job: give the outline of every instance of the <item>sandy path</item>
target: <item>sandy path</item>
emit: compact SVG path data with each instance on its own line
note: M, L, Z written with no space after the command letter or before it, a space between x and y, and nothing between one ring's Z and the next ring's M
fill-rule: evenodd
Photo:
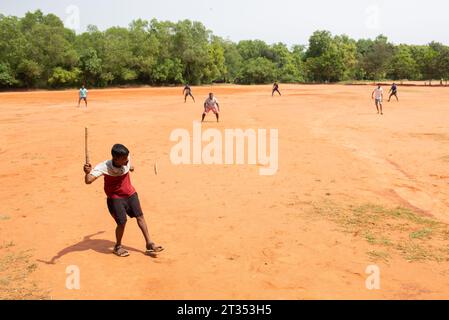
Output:
M223 106L222 123L205 122L204 128L279 128L279 172L273 177L260 177L257 166L173 166L169 159L171 131L176 128L192 129L192 121L200 118L202 101L210 88L193 88L198 103L183 103L182 88L107 90L90 90L90 109L76 109L76 92L0 93L0 128L2 132L0 152L7 163L0 169L1 191L7 201L0 214L11 218L0 222L0 242L14 241L14 250L32 249L39 268L31 277L55 299L134 298L140 299L253 298L289 299L346 298L449 298L448 263L424 262L409 263L399 256L378 264L382 272L382 290L370 291L365 288L365 268L372 263L366 253L372 248L364 239L340 232L334 223L312 214L312 204L329 199L336 204L375 203L407 206L424 215L431 215L441 221L449 222L449 164L447 120L449 116L449 90L442 88L405 88L400 90L401 102L387 104L384 118L377 117L369 98L371 88L362 86L282 86L284 97L271 98L269 86L245 87L220 86L213 89ZM111 145L120 141L131 149L136 170L131 179L139 193L154 238L167 248L157 260L144 256L142 237L134 221L129 221L124 241L133 254L127 260L119 259L111 254L114 225L108 214L101 182L88 187L83 184L83 127L90 126L92 162L97 163L108 158ZM81 290L67 290L65 269L70 265L78 265L81 271ZM160 175L154 176L153 167L157 158Z

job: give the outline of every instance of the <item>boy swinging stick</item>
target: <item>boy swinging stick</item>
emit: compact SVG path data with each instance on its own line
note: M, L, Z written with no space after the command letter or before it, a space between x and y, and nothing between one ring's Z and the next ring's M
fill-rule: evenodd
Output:
M129 151L124 145L118 144L114 145L111 151L112 159L102 162L92 169L90 161L88 146L88 128L85 128L85 142L86 162L84 166L85 178L85 183L89 185L102 176L104 176L104 190L107 196L107 204L109 212L117 224L116 231L116 244L114 248L113 253L119 257L128 257L129 253L122 245L122 239L127 221L127 215L131 218L136 218L139 227L142 232L146 242L146 254L151 256L164 250L162 246L158 246L151 240L148 229L136 190L131 184L130 173L134 171L134 167L131 166L129 158Z

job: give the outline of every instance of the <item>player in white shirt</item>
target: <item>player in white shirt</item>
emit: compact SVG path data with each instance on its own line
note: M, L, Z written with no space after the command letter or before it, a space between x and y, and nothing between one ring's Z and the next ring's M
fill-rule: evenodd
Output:
M217 121L218 123L219 121L219 119L220 107L217 99L215 98L213 93L209 93L209 96L204 103L204 112L202 115L202 122L204 121L206 114L210 112L211 111L216 115Z
M372 99L375 99L375 103L377 110L378 114L381 113L379 114L383 115L383 107L382 103L383 99L383 90L380 84L372 93Z

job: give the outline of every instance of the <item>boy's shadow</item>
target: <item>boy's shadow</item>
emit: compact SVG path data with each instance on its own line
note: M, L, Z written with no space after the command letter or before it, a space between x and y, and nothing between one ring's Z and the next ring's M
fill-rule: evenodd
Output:
M83 240L60 251L53 257L50 261L38 260L37 261L47 264L55 264L57 260L66 255L70 253L77 252L92 250L102 254L112 254L115 243L109 240L99 239L92 239L92 237L105 233L105 230L97 233L85 236ZM136 252L144 254L144 252L130 247L123 246L123 248L129 251Z

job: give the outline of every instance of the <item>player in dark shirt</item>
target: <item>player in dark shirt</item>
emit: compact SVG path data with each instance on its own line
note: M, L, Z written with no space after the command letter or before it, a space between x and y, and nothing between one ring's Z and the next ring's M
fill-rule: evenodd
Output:
M390 94L388 102L390 102L391 98L394 96L396 97L397 101L399 101L397 93L397 86L394 82L390 90Z
M272 96L274 96L275 91L276 92L281 96L282 96L281 92L279 90L279 86L277 82L275 82L273 86L272 92Z
M192 96L192 92L191 88L187 83L186 86L184 88L183 93L185 96L185 102L186 104L187 97L190 96L193 100L195 103L195 99L193 95Z

